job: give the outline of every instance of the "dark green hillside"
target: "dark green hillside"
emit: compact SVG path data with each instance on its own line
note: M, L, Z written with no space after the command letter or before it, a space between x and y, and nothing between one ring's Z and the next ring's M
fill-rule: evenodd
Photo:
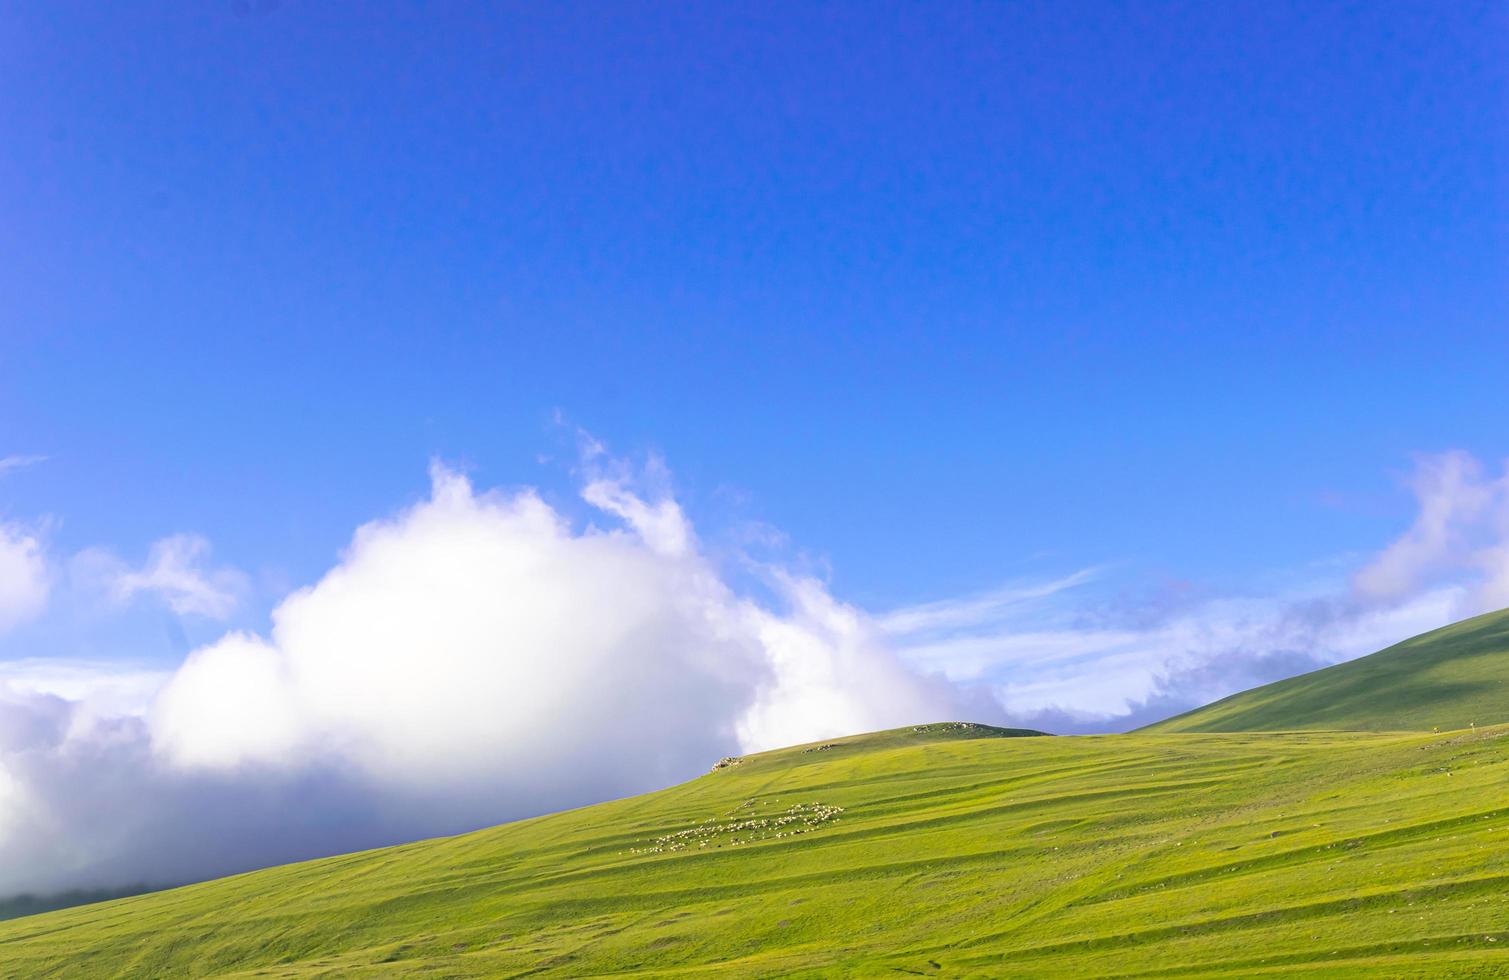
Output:
M1466 620L1413 638L1366 657L1246 691L1144 729L1148 732L1205 732L1313 730L1442 731L1509 722L1509 609Z

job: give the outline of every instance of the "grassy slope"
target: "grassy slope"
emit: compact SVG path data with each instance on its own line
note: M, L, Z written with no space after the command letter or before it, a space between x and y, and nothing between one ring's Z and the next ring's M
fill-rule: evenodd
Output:
M1445 734L1136 735L1075 738L968 738L976 732L936 727L849 738L824 751L780 750L660 792L455 837L283 867L180 889L0 923L0 976L577 976L617 970L676 976L861 976L880 975L1065 977L1290 975L1301 964L1313 977L1509 976L1509 727ZM660 834L788 812L794 804L843 807L835 819L753 831L703 830L682 850L655 847Z
M1149 732L1199 731L1364 730L1428 731L1509 722L1509 609L1469 619L1416 637L1366 657L1246 691L1144 729Z

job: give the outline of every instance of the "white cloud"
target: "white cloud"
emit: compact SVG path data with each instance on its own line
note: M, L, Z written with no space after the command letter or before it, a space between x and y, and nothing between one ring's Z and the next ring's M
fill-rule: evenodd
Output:
M107 589L114 602L125 603L142 594L157 594L175 613L221 620L233 613L248 585L245 575L230 567L206 568L211 548L208 541L198 535L178 534L157 541L151 546L146 563L140 569L132 569L110 556L97 553L84 556L102 567Z
M968 702L967 695L938 678L925 680L895 656L867 615L834 599L817 580L775 573L774 580L793 607L785 617L752 607L746 609L772 675L738 723L739 740L748 748L770 748L842 734L876 730L931 718L942 719L954 716ZM969 705L977 715L983 707L977 702ZM992 718L998 713L992 705L987 711Z
M627 474L591 479L583 493L613 524L577 529L533 492L477 492L464 477L437 466L430 497L395 516L360 527L335 568L276 607L266 636L236 632L191 653L139 717L106 718L67 699L14 685L3 713L26 719L0 747L11 811L45 815L21 821L0 840L0 893L24 888L119 884L221 873L261 862L447 832L660 786L702 772L720 755L959 715L965 698L944 681L922 677L895 658L865 614L833 599L819 582L767 569L778 609L737 593L698 548L690 524L672 498L643 496ZM277 814L276 801L297 791L303 803L266 820L284 825L285 839L264 828L227 846L226 819L244 829L247 812ZM124 816L103 831L80 806L85 797Z
M1162 611L1156 602L1129 607L1080 592L1097 581L1094 569L1056 580L898 610L879 617L908 663L955 679L991 682L1004 709L1018 723L1065 731L1115 730L1134 727L1262 683L1356 657L1464 617L1509 605L1509 470L1494 478L1469 453L1451 452L1420 458L1409 482L1419 509L1410 527L1345 581L1312 582L1287 593L1184 601Z
M80 705L88 716L108 717L143 714L171 675L171 671L140 664L107 661L52 658L27 658L0 662L0 681L12 694L30 696L51 696Z
M17 524L0 522L0 632L39 615L46 606L50 590L50 576L43 545L38 534Z
M1061 628L1022 638L1006 648L1009 656L993 665L998 695L1007 712L1021 723L1042 725L1059 731L1121 730L1147 723L1251 687L1375 651L1394 642L1450 622L1461 591L1444 589L1415 596L1397 605L1368 606L1355 603L1343 594L1207 600L1148 622L1117 630Z
M0 840L15 836L27 821L30 815L26 812L28 801L24 788L18 779L7 772L4 768L0 768Z
M1466 458L1426 459L1417 480L1421 518L1354 578L1310 583L1283 594L1128 604L1109 600L1100 568L875 615L835 599L821 581L780 566L757 566L766 599L740 591L705 552L659 465L634 474L590 444L584 451L584 495L602 525L577 526L533 492L478 492L462 475L436 466L428 499L357 530L342 557L319 581L284 598L263 634L233 632L195 651L170 674L47 661L0 662L0 891L173 882L279 861L443 833L665 785L701 771L718 756L952 716L1022 723L1064 732L1129 728L1261 682L1369 652L1481 607L1509 584L1509 530L1503 479L1488 478ZM221 608L204 597L235 589L215 582L202 543L177 537L158 544L124 592L154 591L198 611Z
M182 767L232 768L247 762L274 766L299 756L291 755L305 748L298 703L287 683L285 666L278 650L254 635L239 632L228 635L209 648L192 653L148 709L154 748Z
M625 483L589 483L584 498L626 521L622 530L576 532L535 494L477 494L462 476L437 468L431 499L392 519L363 526L337 568L275 609L269 641L236 634L194 654L161 696L151 715L155 744L179 764L275 763L291 752L332 745L375 778L414 785L470 781L484 774L532 772L568 762L539 747L540 732L552 732L551 741L633 772L647 747L685 746L700 762L710 740L727 742L737 732L744 750L849 732L856 723L915 720L948 707L925 684L890 660L861 626L859 614L835 602L815 582L778 579L794 611L780 616L734 594L708 562L691 550L692 534L674 500L643 501ZM897 675L889 686L866 689L861 676L880 667Z
M628 490L621 481L601 479L590 483L583 489L583 498L593 506L626 522L650 548L659 553L673 556L684 554L693 546L692 532L679 507L669 498L652 503L648 503Z
M46 461L48 457L40 455L12 455L0 458L0 477L9 472L29 467Z
M1097 596L1077 594L1049 583L1034 600L1013 604L1009 616L963 617L940 628L894 637L901 657L920 669L939 672L954 680L990 683L1003 709L1015 723L1062 732L1124 730L1280 678L1373 652L1394 642L1460 618L1470 587L1462 584L1443 585L1384 603L1362 601L1341 584L1313 586L1280 595L1204 598L1149 614L1146 607L1110 603ZM881 622L912 622L909 609L881 617Z
M1418 516L1410 528L1356 574L1355 585L1359 593L1371 599L1390 600L1416 592L1422 585L1444 574L1458 573L1465 567L1478 567L1484 574L1486 591L1478 595L1478 604L1488 609L1509 602L1509 595L1503 590L1504 578L1509 575L1509 563L1504 548L1509 535L1509 468L1497 479L1486 476L1482 464L1466 452L1457 451L1419 458L1410 485L1418 504Z
M1046 582L1010 585L984 593L911 606L879 616L878 625L892 635L904 636L982 628L1000 622L1026 604L1047 598L1094 580L1101 571L1094 567Z

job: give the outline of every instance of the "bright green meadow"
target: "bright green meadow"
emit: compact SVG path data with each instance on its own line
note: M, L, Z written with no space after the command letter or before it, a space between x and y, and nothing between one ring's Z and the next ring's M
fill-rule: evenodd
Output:
M1367 679L1379 717L1423 731L1152 732L1068 739L947 722L758 754L667 790L457 836L260 871L220 880L0 923L0 975L8 977L538 977L625 974L690 977L1438 977L1509 977L1509 733L1502 695L1480 695L1476 683L1502 683L1506 618L1474 620L1318 676L1346 691L1348 671ZM1205 719L1283 723L1282 700L1265 695ZM1317 728L1315 687L1298 685L1293 727ZM1340 702L1337 717L1368 728L1365 699ZM1428 683L1394 663L1416 663Z

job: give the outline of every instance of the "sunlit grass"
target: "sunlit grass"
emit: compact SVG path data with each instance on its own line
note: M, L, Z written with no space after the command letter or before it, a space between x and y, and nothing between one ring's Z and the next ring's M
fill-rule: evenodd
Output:
M969 738L974 732L933 726L846 739L819 753L801 747L760 755L669 790L452 838L283 867L190 887L0 923L0 975L446 976L577 975L629 970L658 975L861 976L898 974L1051 977L1287 975L1299 967L1319 976L1479 976L1509 967L1509 778L1509 727L1443 734L1134 735L1079 738Z

